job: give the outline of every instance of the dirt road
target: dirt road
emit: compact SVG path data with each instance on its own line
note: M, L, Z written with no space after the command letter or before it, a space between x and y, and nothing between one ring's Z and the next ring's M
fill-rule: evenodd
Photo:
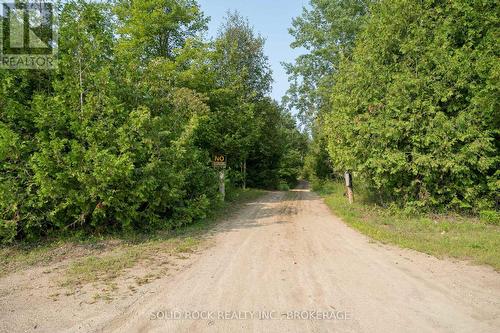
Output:
M63 330L68 332L89 331L120 332L393 332L500 332L500 275L487 267L470 266L466 263L441 260L416 252L375 243L348 227L332 214L319 197L304 188L287 193L279 192L269 193L256 202L248 204L235 219L220 224L213 236L214 245L196 258L188 268L171 277L160 280L152 289L121 310L109 310L112 314L99 319L88 317ZM199 321L186 318L201 317Z

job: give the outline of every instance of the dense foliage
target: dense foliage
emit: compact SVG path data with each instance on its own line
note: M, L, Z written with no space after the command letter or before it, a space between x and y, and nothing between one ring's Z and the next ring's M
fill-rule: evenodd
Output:
M345 18L334 22L346 22L341 36L355 36L338 45L354 46L335 60L333 70L320 80L312 80L319 86L312 89L315 97L320 89L326 89L328 94L323 100L323 107L314 116L313 126L316 139L325 141L331 168L330 174L351 170L368 185L381 201L393 201L408 206L424 208L449 208L468 211L498 209L500 186L499 168L500 90L499 7L497 2L474 0L462 1L416 0L380 1L346 1L328 1L329 6L352 9L335 12ZM298 40L315 41L317 34L306 29L313 29L316 15L306 12L298 22L308 21L308 26L302 24ZM328 12L322 1L312 1L313 12L321 13L328 23ZM330 36L329 43L322 38L312 54L337 39L338 31L327 32ZM311 151L307 161L323 163L325 158L318 149ZM367 4L369 9L360 15L355 12L361 3ZM299 63L294 65L305 73L311 73ZM314 163L310 163L309 172L314 173ZM305 98L311 94L304 89ZM355 20L357 29L351 26Z
M246 20L231 12L218 37L212 41L202 40L207 21L195 0L120 0L112 3L98 3L79 0L64 2L59 9L59 32L58 69L50 72L27 70L0 70L0 241L37 237L69 231L142 230L179 226L204 217L220 200L217 185L217 173L210 164L212 154L223 153L228 156L228 183L233 186L255 186L276 187L281 181L294 182L300 172L305 139L298 131L291 116L268 97L272 81L268 61L263 52L264 40L253 32Z

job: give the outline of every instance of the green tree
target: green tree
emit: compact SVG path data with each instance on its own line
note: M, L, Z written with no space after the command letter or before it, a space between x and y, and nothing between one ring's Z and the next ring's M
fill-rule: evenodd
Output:
M292 116L275 102L270 99L265 99L256 104L256 124L258 128L258 135L249 155L248 162L248 171L249 185L254 187L277 188L280 182L285 182L292 187L295 184L300 174L302 167L304 154L307 147L306 135L300 133Z
M498 206L499 177L498 166L499 91L498 34L498 5L494 2L472 1L456 1L438 2L401 0L397 1L383 1L372 7L370 18L357 40L352 59L347 59L342 63L333 88L332 108L327 117L326 132L329 138L329 152L335 167L357 170L381 198L419 207L449 207L467 210Z
M227 154L230 166L233 171L233 181L246 187L246 165L252 147L255 143L258 135L258 122L256 112L257 103L269 93L272 81L272 77L268 59L264 53L264 39L254 33L247 20L243 18L237 13L228 13L226 21L220 29L218 37L213 44L213 49L211 55L211 61L213 72L213 89L209 92L211 113L203 136L200 144L213 153L221 152Z
M315 118L324 110L329 108L330 91L334 83L334 75L338 70L341 59L345 57L350 57L357 35L361 29L369 11L369 6L375 0L310 0L310 8L304 8L302 15L294 19L289 32L295 39L291 46L295 48L304 48L307 52L297 58L294 64L284 64L290 78L291 85L284 102L289 108L297 110L302 123L307 126L309 130L314 126Z
M147 188L147 194L142 200L140 211L152 220L161 223L167 218L172 225L178 226L204 216L212 203L216 200L215 173L209 167L209 153L195 145L195 140L201 127L206 121L208 110L205 97L193 89L207 89L202 78L208 71L206 64L207 48L196 36L206 29L206 20L195 1L124 1L119 3L115 10L120 21L118 29L120 36L116 50L120 62L121 98L127 106L137 106L137 120L142 127L136 132L137 138L127 141L127 146L140 151L140 157L136 158L135 171L142 170L141 181Z

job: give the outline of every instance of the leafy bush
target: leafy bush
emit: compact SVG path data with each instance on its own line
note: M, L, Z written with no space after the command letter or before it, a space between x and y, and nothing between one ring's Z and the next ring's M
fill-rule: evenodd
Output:
M277 191L289 191L290 189L289 185L285 182L281 181L278 185L277 189L279 190Z
M489 210L485 210L480 212L480 220L488 224L495 225L500 225L500 213L496 211Z
M17 223L14 221L10 221L0 220L0 239L2 243L9 243L13 241L17 234Z

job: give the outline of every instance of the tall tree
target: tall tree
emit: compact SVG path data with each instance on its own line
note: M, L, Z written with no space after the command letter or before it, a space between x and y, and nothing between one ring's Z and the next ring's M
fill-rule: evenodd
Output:
M182 48L188 38L197 36L199 32L204 30L208 21L202 13L196 0L118 0L118 6L116 6L116 12L121 23L118 30L121 37L121 43L126 45L128 51L133 50L132 55L140 57L137 59L143 62L158 57L172 58L175 54L175 51Z
M302 15L293 20L292 26L289 30L295 41L290 45L294 48L303 48L308 52L298 57L294 64L284 64L290 78L291 85L284 102L289 108L297 110L302 122L306 127L311 128L314 124L314 120L322 110L329 108L330 91L334 83L334 73L338 70L340 62L343 57L350 57L356 38L365 20L369 10L369 6L375 0L311 0L309 8L304 8Z
M210 98L211 114L203 139L203 145L211 152L222 152L227 154L232 168L234 180L245 186L246 180L246 161L258 135L258 130L255 111L257 103L269 93L272 81L272 77L268 59L264 53L264 39L254 33L247 20L236 13L229 12L225 22L220 29L219 34L213 45L211 60L213 71L214 88L209 94Z
M238 12L228 12L225 21L220 28L218 36L215 42L215 57L214 68L217 74L217 86L225 88L230 87L239 94L246 100L251 101L256 99L265 97L270 92L272 83L272 73L270 67L268 58L264 52L264 46L265 42L264 38L254 32L247 19L243 18Z
M372 13L362 33L358 36L352 59L346 59L341 65L332 93L333 99L325 130L329 138L329 152L334 164L342 168L357 170L381 198L419 207L448 207L469 210L498 206L499 174L498 138L499 120L498 116L500 89L497 38L499 31L498 4L494 2L472 1L447 1L427 2L404 0L400 1L383 1L372 7Z

